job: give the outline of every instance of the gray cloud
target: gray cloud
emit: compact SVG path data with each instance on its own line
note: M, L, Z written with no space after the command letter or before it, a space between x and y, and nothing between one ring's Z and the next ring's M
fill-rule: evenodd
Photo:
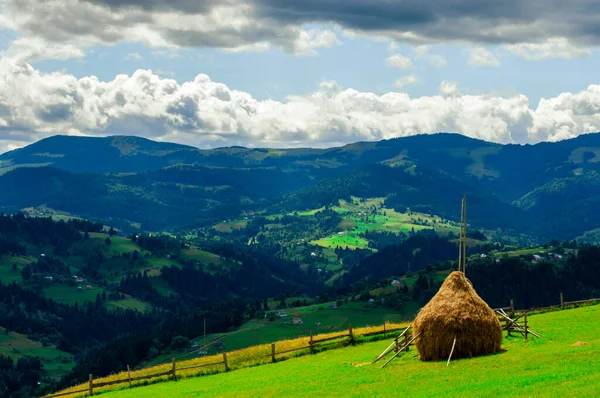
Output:
M566 37L575 41L590 44L600 44L600 29L596 26L600 15L600 8L597 0L577 0L573 1L553 0L510 0L500 1L478 0L334 0L254 0L259 14L290 23L298 24L318 21L323 22L335 22L349 29L367 32L386 32L393 35L404 32L412 32L420 39L427 41L465 40L473 42L492 43L505 43L538 42L553 37Z
M275 47L290 53L314 53L314 48L331 46L340 43L335 37L325 40L315 40L319 32L308 35L304 24L323 23L339 26L349 32L388 38L393 40L418 44L437 43L450 41L483 44L508 44L508 50L522 57L537 59L555 56L566 58L587 54L587 47L600 46L600 30L596 22L600 19L599 0L507 0L503 1L473 0L304 0L63 0L3 0L3 8L0 12L0 26L6 26L19 32L25 37L63 45L84 47L101 44L107 45L125 41L140 42L153 47L215 47L234 51Z

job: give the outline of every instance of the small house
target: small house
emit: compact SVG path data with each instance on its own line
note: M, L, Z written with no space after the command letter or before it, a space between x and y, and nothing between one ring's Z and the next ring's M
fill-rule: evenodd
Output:
M293 324L295 325L299 325L303 324L303 322L301 318L299 317L294 317L293 320Z
M393 280L391 283L391 285L395 287L399 287L401 286L401 282L398 280Z
M93 286L91 285L86 285L85 288L85 290L92 290L93 288Z
M317 256L316 255L316 253L315 252L311 252L310 256L311 255L313 257Z
M480 258L482 258L482 259L487 257L486 254L481 254Z
M374 298L373 300L372 298L368 300L368 304L370 304L370 305L374 304L375 300L374 302Z

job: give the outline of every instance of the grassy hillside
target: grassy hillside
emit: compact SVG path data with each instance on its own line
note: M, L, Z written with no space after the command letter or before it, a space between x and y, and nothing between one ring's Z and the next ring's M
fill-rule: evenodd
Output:
M21 334L13 332L6 332L6 329L0 327L0 355L10 356L15 361L20 358L28 356L42 358L43 367L49 377L58 378L68 373L75 364L73 355L58 349L53 346L44 346L41 342L34 341Z
M544 337L525 341L520 337L505 338L503 342L504 351L498 354L484 357L453 361L448 368L444 362L420 362L414 355L414 350L391 363L385 370L369 363L390 343L386 340L309 355L273 364L241 369L229 373L164 383L107 393L107 397L115 398L165 396L193 396L198 395L247 397L312 396L326 392L328 396L390 396L399 394L413 396L495 396L508 393L518 397L596 396L600 383L596 370L600 364L597 348L600 340L596 332L600 315L600 306L591 306L577 309L534 315L529 318L530 327Z

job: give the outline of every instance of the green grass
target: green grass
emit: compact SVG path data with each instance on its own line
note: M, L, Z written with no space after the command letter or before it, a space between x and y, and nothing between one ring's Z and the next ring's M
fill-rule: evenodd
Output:
M0 279L3 284L9 284L13 282L21 283L21 275L20 270L26 265L36 261L32 258L27 256L21 256L15 257L4 255L0 257ZM13 264L16 265L16 270L13 270Z
M368 241L359 236L367 231L374 231L400 233L408 233L413 230L417 231L434 228L438 233L445 234L458 231L458 227L454 226L437 216L420 213L401 213L391 209L378 207L383 203L384 198L372 198L363 203L356 199L351 202L341 200L338 206L331 207L333 210L344 216L338 227L342 235L337 234L312 241L311 244L328 248L347 247L351 249L368 248ZM316 209L299 213L297 214L308 216L322 209ZM373 214L373 205L377 208L376 214Z
M106 307L109 309L131 309L136 310L141 312L152 311L152 305L148 303L142 301L135 298L125 298L127 299L116 300L112 300L106 301Z
M370 308L359 302L344 303L337 309L326 308L332 303L310 305L305 307L282 309L288 313L288 317L278 317L273 321L252 321L247 323L235 333L228 335L221 340L227 351L275 341L309 335L311 330L316 334L347 330L350 322L355 327L374 325L382 325L385 321L400 322L412 319L416 312L411 307L410 312L400 313L388 308ZM294 325L291 320L296 316L302 319L303 325ZM270 306L274 310L275 306ZM322 326L317 326L318 322Z
M322 247L331 248L340 247L344 248L347 247L351 249L358 249L356 248L364 249L368 248L368 241L365 239L360 237L353 234L346 233L343 235L335 235L330 237L324 238L311 242L311 243Z
M217 266L221 266L225 264L225 261L219 256L213 253L208 252L197 249L183 249L181 255L184 258L201 262L203 264L207 264L211 263Z
M277 397L282 396L309 397L321 395L332 396L386 397L395 396L427 397L438 396L492 397L509 395L513 397L556 397L561 396L596 397L600 386L598 349L600 338L597 332L600 316L600 305L576 309L535 315L529 317L531 329L543 335L543 339L532 339L528 342L516 337L504 340L503 347L506 351L500 354L470 359L454 360L448 368L445 362L422 362L413 356L414 350L396 360L384 369L369 363L388 345L389 341L374 342L292 359L277 363L236 370L230 373L157 384L107 393L110 398L219 396L224 397ZM581 346L572 346L579 341L588 343Z
M518 257L526 255L538 254L539 251L544 251L546 254L548 251L552 251L552 249L545 249L541 247L535 247L537 248L526 249L504 252L494 252L494 253L497 257L501 258L505 256L510 257Z
M232 231L246 228L247 223L248 224L249 220L232 220L234 221L227 222L223 222L218 224L213 227L216 230L220 232L229 233L234 232Z
M43 368L51 378L58 378L69 372L75 364L72 354L59 350L54 347L44 347L40 342L34 341L23 335L12 332L6 334L5 329L0 327L0 355L10 356L15 361L22 357L29 356L36 356L42 358Z
M78 286L82 286L84 287L89 283L82 283L72 287L62 283L56 283L43 288L43 292L45 296L51 298L55 301L66 304L73 305L76 301L80 305L85 302L95 302L97 294L101 294L103 289L92 285L94 288L90 290L78 290Z
M152 287L159 293L164 296L167 296L171 294L176 294L176 291L169 286L168 282L163 279L159 277L154 277L156 278L150 278L149 280Z

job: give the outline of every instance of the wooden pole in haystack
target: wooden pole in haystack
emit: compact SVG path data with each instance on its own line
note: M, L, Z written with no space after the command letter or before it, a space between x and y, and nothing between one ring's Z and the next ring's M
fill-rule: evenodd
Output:
M459 273L461 271L462 261L462 256L463 234L462 236L463 230L463 218L462 220L464 209L464 197L461 203L461 217L459 227L460 225L459 236L459 254L458 265L458 269Z
M466 274L466 257L467 235L467 231L466 210L466 193L463 198L463 229L464 227L463 236L464 241L463 246L463 263L462 268L463 274L467 275Z
M461 204L461 213L459 237L459 250L458 271L465 273L466 263L466 245L467 241L466 230L466 193L463 197Z
M456 345L457 335L455 335L451 350L447 363L447 366L449 366L450 360L451 362L452 355L454 351L455 345Z

